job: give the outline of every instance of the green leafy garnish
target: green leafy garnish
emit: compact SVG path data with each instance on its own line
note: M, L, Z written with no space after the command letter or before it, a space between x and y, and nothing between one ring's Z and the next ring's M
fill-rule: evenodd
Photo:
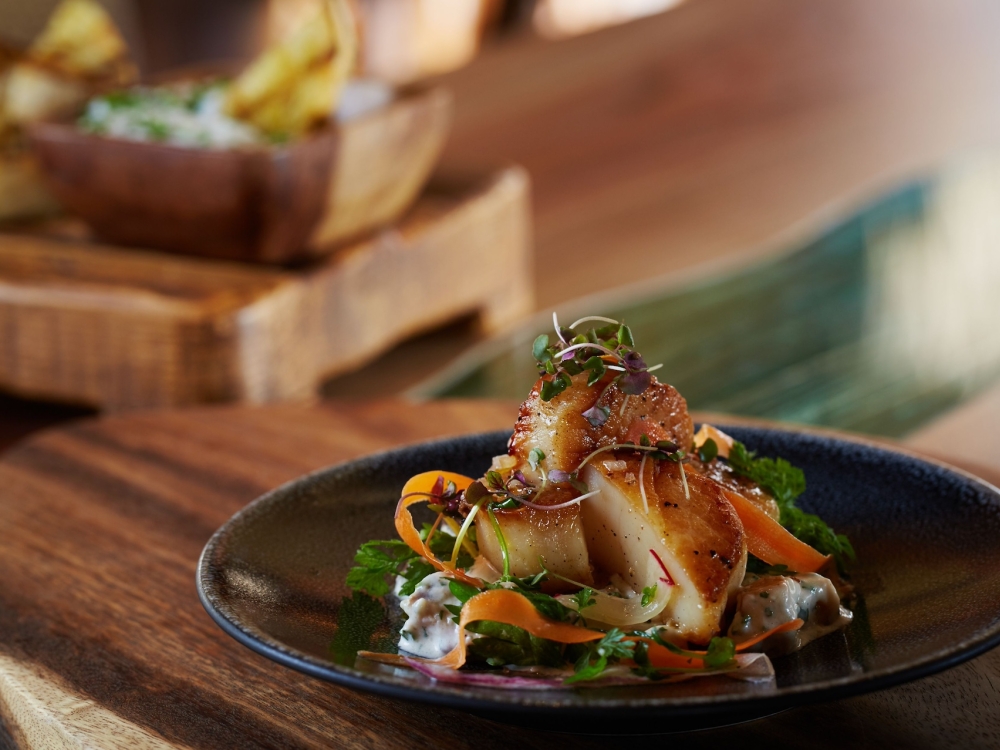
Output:
M590 587L584 587L577 592L572 597L577 605L577 612L582 613L585 608L593 606L597 603L593 596L594 590Z
M400 540L373 540L362 544L354 558L355 566L349 571L346 582L348 587L355 591L363 591L375 597L385 596L391 589L386 577L398 575L408 563L419 556L405 543Z
M469 653L493 666L515 665L522 666L536 665L558 667L566 663L561 644L533 636L520 627L492 621L477 621L468 625L467 630L483 637L473 639L468 646Z
M848 538L842 534L838 534L817 515L808 513L797 507L793 502L807 489L803 472L783 459L759 458L738 441L734 441L728 460L736 473L752 480L769 492L774 497L780 512L779 522L795 536L824 554L832 555L841 569L845 568L848 562L855 560L855 552Z
M451 579L448 582L450 593L464 605L471 598L481 592L481 589L462 581Z
M625 395L638 395L646 391L652 383L651 368L647 366L641 355L634 348L634 338L630 328L623 323L605 318L583 318L568 328L559 326L557 318L552 317L558 338L553 342L545 333L533 341L532 352L542 379L540 397L544 402L553 399L572 385L574 376L587 371L587 387L593 387L606 378L609 362L617 372L604 387L593 406L582 413L594 428L603 425L610 416L610 409L601 402L612 386L617 385ZM606 324L578 334L573 328L590 320L596 320Z
M724 637L713 637L709 644L706 655L702 657L707 667L714 669L720 669L731 666L735 663L735 658L736 652L734 643L730 638Z
M413 594L418 584L422 581L429 575L435 572L435 568L429 563L422 559L416 559L409 562L400 575L405 579L406 583L401 586L399 590L399 596L403 597Z
M786 576L795 575L797 571L792 571L785 564L770 565L751 554L748 555L746 572L755 574L761 576Z
M641 596L641 606L644 607L648 606L656 597L658 585L656 584L652 584L654 585L643 588Z
M601 676L608 666L625 658L632 658L635 647L634 642L625 640L625 634L615 627L607 633L601 640L587 644L587 648L577 660L574 666L575 674L565 680L565 684L572 684L595 679Z
M714 459L718 454L718 447L714 439L708 438L698 449L698 454L700 459L703 463L707 463Z

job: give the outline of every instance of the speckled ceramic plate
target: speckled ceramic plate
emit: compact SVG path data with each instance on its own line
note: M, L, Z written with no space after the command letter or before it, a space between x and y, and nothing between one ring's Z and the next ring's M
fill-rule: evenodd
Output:
M358 649L394 650L400 620L397 607L351 596L343 583L356 549L364 540L394 537L393 513L401 486L412 474L437 468L478 476L505 447L507 433L490 433L418 445L360 459L304 476L261 497L233 517L209 540L198 566L197 583L203 606L226 632L250 648L282 664L331 682L388 696L460 708L506 720L569 729L574 718L615 718L614 726L646 731L726 724L779 711L798 704L839 698L887 687L949 668L1000 643L1000 491L962 472L848 438L768 428L724 428L762 455L781 455L804 469L809 487L800 503L851 537L859 557L852 576L860 594L851 627L813 643L799 653L775 659L776 680L767 686L718 677L675 684L548 691L512 691L439 684L417 673L354 659Z

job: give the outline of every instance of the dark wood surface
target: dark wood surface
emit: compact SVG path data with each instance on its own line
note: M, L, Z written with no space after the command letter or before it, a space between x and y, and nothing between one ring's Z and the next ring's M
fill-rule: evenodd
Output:
M197 600L193 577L198 554L212 532L235 511L262 492L311 469L387 447L434 436L502 427L513 423L515 404L498 402L447 402L416 406L390 402L155 412L85 421L41 433L10 450L0 462L0 524L5 542L0 547L0 713L13 738L24 747L52 747L57 737L70 738L69 746L234 748L285 747L401 748L634 747L637 741L581 737L514 729L454 711L428 708L361 694L323 683L277 665L237 644L214 625ZM676 747L758 746L781 747L997 747L1000 736L1000 651L940 675L869 696L791 711L747 725L670 738Z

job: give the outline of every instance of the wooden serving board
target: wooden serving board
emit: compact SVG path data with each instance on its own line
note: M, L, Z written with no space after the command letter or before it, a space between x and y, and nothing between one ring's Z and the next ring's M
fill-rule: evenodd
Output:
M477 313L484 330L493 331L532 310L533 293L527 176L520 168L508 168L483 179L436 180L398 226L345 249L331 258L300 269L273 269L98 245L87 240L76 226L53 226L30 232L0 234L0 388L20 395L78 403L109 411L227 401L265 402L313 394L323 378L357 367L405 337L466 314Z

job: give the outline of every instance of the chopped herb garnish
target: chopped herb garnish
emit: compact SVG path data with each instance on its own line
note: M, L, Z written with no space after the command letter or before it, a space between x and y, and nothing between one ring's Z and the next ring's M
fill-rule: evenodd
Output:
M797 571L792 571L785 564L769 565L752 554L748 554L747 568L745 572L755 574L759 576L788 576L795 575Z
M590 587L584 587L572 596L577 605L577 612L582 613L585 608L595 605L596 601L593 597L594 590Z
M652 584L654 585L643 588L641 596L641 606L644 607L648 606L656 597L658 585L656 584Z
M355 566L349 571L346 582L348 587L355 591L363 591L375 597L385 596L391 589L386 577L398 575L410 562L419 557L408 545L400 540L372 540L362 545L354 557Z
M601 640L587 644L587 648L577 660L574 666L575 674L565 680L566 685L595 679L601 676L608 666L625 658L632 658L635 647L635 642L625 640L625 634L615 627L607 633Z
M701 461L707 463L713 460L718 454L718 447L714 439L708 438L698 449L698 454Z
M559 326L557 318L553 314L553 320L558 339L553 342L544 333L533 341L532 354L543 379L539 397L544 401L552 400L572 385L574 376L587 371L587 387L593 387L604 380L609 368L618 372L604 387L593 406L582 413L592 426L601 427L610 416L610 409L601 402L612 386L616 385L627 396L643 394L652 384L651 371L639 353L634 350L634 339L630 328L623 323L606 319L598 319L606 325L592 328L578 335L573 328L593 318L584 318L568 328Z

